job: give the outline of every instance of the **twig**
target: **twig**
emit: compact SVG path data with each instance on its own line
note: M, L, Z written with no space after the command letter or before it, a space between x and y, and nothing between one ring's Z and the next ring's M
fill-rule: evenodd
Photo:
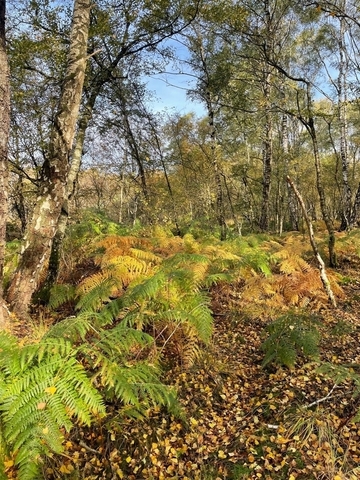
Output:
M331 397L331 395L336 387L339 385L335 384L334 385L325 397L323 397L307 405L306 408L310 408L323 402L324 402Z
M88 446L85 442L81 441L79 441L79 445L86 449L87 450L97 455L101 455L102 454L98 451Z

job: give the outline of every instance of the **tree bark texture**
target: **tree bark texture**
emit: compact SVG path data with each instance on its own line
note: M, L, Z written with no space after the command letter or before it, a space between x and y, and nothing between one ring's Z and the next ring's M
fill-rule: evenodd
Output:
M357 191L355 197L353 208L352 210L351 225L356 226L354 225L359 225L360 219L360 183L359 183Z
M351 228L352 194L348 177L348 145L347 141L348 135L347 106L347 86L348 62L346 56L346 43L345 39L346 27L346 20L342 16L340 19L339 46L339 54L340 58L339 63L338 90L338 113L340 129L340 154L342 166L343 194L342 205L343 203L342 220L340 230L341 231ZM343 1L343 8L345 12L346 1Z
M265 117L266 118L264 127L263 150L263 164L262 197L262 205L260 219L259 224L261 231L267 231L269 228L269 215L270 195L271 185L272 163L272 124L271 115L269 111L267 111Z
M62 86L57 113L55 117L49 148L48 157L43 166L41 174L41 184L33 215L26 232L19 264L9 287L8 298L14 313L21 318L26 316L33 294L38 287L41 273L49 257L54 236L56 232L59 218L66 197L69 163L81 99L85 74L88 35L90 20L90 12L91 0L74 0L74 7L67 66Z
M211 161L213 168L215 182L216 188L216 213L218 224L220 228L220 240L226 240L227 232L227 228L225 216L224 202L224 198L220 171L218 161L218 145L216 135L216 128L214 118L215 114L213 109L210 92L209 91L207 102L207 110L209 122L210 129L211 147Z
M7 310L4 303L2 282L4 269L6 238L6 224L8 205L8 143L10 124L10 90L9 67L6 48L5 25L6 0L0 0L0 329L4 328L7 322Z
M67 179L66 192L64 201L59 218L55 235L52 244L46 280L44 286L44 296L48 295L58 276L62 246L65 235L69 214L69 203L75 192L78 174L80 169L82 156L87 128L91 119L96 97L98 95L92 95L86 105L79 121L75 145L73 150L72 157Z

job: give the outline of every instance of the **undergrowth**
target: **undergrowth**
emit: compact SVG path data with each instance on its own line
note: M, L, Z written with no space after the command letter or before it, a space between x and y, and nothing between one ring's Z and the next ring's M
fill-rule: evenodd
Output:
M156 229L153 236L131 235L97 216L71 227L63 257L63 277L68 280L53 287L49 307L54 311L67 302L73 305L72 315L65 319L60 319L35 341L24 342L4 333L0 338L0 408L1 458L3 470L15 467L21 480L38 478L44 457L63 451L63 436L76 424L89 425L106 415L108 402L117 402L119 411L136 418L143 416L151 405L163 405L179 415L174 393L161 383L161 365L179 364L185 369L194 365L211 339L213 331L213 318L210 293L220 285L238 286L237 292L232 288L229 299L230 307L241 312L243 318L268 318L267 339L263 342L264 366L273 363L294 368L298 356L318 358L319 333L317 320L304 309L318 310L328 303L317 271L308 255L308 246L301 236L291 235L281 239L242 237L220 242L213 238L200 241L188 232L182 239ZM71 275L76 266L90 259L94 267L71 284ZM351 370L338 371L337 381L358 381L357 376L351 377ZM342 295L337 275L329 274L336 295ZM233 469L243 475L243 466ZM330 376L335 374L330 367L326 373Z

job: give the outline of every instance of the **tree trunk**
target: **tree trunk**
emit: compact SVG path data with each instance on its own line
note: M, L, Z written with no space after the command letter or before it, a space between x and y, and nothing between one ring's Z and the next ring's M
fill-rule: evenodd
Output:
M90 20L90 8L91 0L74 0L74 6L67 68L62 86L58 109L54 122L49 148L49 154L42 168L40 189L33 215L26 232L19 265L11 282L8 293L8 299L15 314L20 318L26 318L33 294L38 287L41 273L49 258L52 244L66 195L66 188L68 177L68 169L80 104L85 74L88 35Z
M272 135L273 121L271 111L271 94L272 88L271 84L272 76L272 68L267 61L266 56L270 53L272 57L275 53L275 41L276 31L274 23L274 11L271 10L273 6L268 0L264 0L263 4L264 8L264 48L265 58L263 62L262 74L262 89L264 106L263 111L264 117L262 147L263 172L262 185L262 198L261 213L259 221L259 226L262 231L267 231L269 227L270 193L271 187L272 165L273 150Z
M340 129L340 154L342 166L343 194L342 205L343 205L340 231L343 231L351 227L352 194L348 178L348 147L347 140L348 134L347 111L347 84L346 79L348 71L347 65L345 36L346 24L345 18L341 17L340 22L339 49L340 60L339 61L338 92L338 113ZM346 0L343 3L343 9L345 12L345 6Z
M42 293L42 297L47 301L50 290L56 281L58 276L59 271L61 251L69 216L69 203L75 192L77 179L80 168L86 132L88 126L91 119L96 97L98 95L92 95L88 101L79 121L75 146L73 152L67 180L66 193L65 198L58 222L57 229L53 241L49 261L47 275Z
M214 112L210 96L211 96L209 92L207 103L208 116L210 129L211 149L211 161L213 168L215 182L216 188L216 213L218 224L220 228L220 239L225 241L227 234L227 228L225 216L224 205L224 198L221 178L221 174L219 169L218 160L218 148L216 136L216 129L214 119Z
M6 238L6 223L8 207L8 143L10 124L10 76L9 67L6 49L5 24L6 0L0 0L0 329L4 328L8 322L7 309L3 297L3 278L5 258Z
M312 141L316 175L316 183L319 196L320 206L323 219L326 225L329 236L329 241L328 245L329 251L329 263L330 267L337 267L337 262L335 250L335 232L333 222L328 212L323 184L320 157L315 125L313 116L306 120L301 117L301 120L307 129Z
M296 198L294 197L294 193L289 183L286 183L287 189L287 202L289 213L289 221L291 230L295 231L299 231L299 221L297 207ZM284 163L286 175L288 174L289 168L289 143L288 120L288 114L282 114L281 129L281 144L282 150L284 157ZM283 90L281 90L284 97L285 97Z
M351 225L356 226L354 225L359 224L360 219L359 216L360 218L359 212L360 214L360 183L359 183L352 210Z
M267 231L269 228L269 214L270 194L271 184L272 162L272 121L270 109L270 93L271 89L270 82L270 73L265 71L264 87L263 85L264 98L266 103L265 108L265 121L263 129L263 164L262 197L262 205L259 226L262 231Z

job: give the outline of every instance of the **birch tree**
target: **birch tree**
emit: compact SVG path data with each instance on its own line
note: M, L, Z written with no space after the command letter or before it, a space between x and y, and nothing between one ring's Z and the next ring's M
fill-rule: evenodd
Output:
M91 0L75 0L74 3L67 66L61 90L57 111L52 129L48 155L41 169L41 184L32 218L27 228L18 267L13 277L7 294L7 298L15 314L20 318L26 317L33 293L38 288L41 272L49 257L53 240L65 198L69 164L84 82L87 57L87 46L90 21Z
M0 0L0 329L5 326L7 318L7 312L3 298L3 289L2 284L5 256L6 226L8 199L8 167L7 163L8 143L10 119L10 97L9 74L9 68L6 49L5 24L6 0Z

